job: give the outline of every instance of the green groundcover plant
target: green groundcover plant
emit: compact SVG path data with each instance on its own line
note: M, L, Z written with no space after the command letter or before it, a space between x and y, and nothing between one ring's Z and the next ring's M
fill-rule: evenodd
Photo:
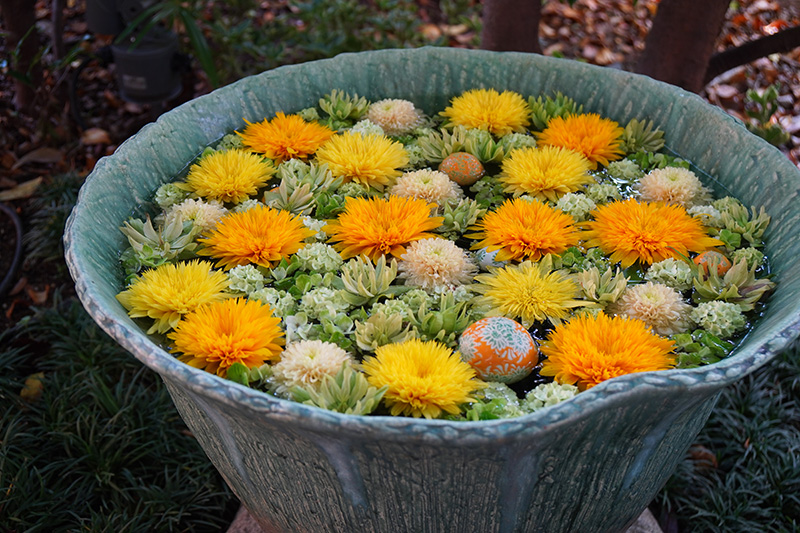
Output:
M37 532L90 531L94 532L221 531L230 523L238 504L179 417L161 380L132 358L98 328L76 300L69 300L31 315L13 329L0 334L0 508L0 532Z

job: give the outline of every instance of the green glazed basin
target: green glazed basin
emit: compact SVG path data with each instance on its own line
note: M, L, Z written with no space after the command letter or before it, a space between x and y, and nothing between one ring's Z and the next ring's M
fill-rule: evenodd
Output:
M292 533L351 532L619 532L632 523L662 487L705 422L721 389L760 367L795 340L800 326L800 201L800 172L777 150L746 131L742 124L694 95L646 77L538 55L438 48L345 54L332 59L279 68L240 81L192 101L160 117L99 162L83 187L66 229L67 260L83 305L108 334L163 378L181 414L211 460L255 519L268 531ZM148 200L159 185L176 177L203 148L250 121L315 105L319 97L337 88L375 100L383 98L409 98L428 113L443 109L451 96L476 86L516 91L525 96L564 92L592 111L625 124L632 117L651 119L666 132L667 147L709 173L705 182L719 195L731 193L748 205L764 206L772 218L766 251L778 286L763 317L729 359L703 368L626 375L603 383L569 401L520 418L469 423L392 417L346 416L275 398L182 364L147 337L114 297L123 287L118 255L124 244L119 225Z

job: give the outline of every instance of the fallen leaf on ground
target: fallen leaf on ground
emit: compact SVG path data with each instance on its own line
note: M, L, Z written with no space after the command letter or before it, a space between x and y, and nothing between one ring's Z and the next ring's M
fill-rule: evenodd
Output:
M0 164L5 168L11 168L16 161L16 157L9 151L5 151L0 158Z
M21 277L14 286L9 293L10 296L14 296L20 293L27 284L27 277Z
M430 41L434 41L442 36L442 30L435 24L428 23L424 24L420 27L420 31L426 40Z
M22 199L31 197L43 180L41 176L34 179L30 180L10 189L0 192L0 201L5 201Z
M722 99L730 99L734 97L740 93L739 89L735 87L730 85L720 84L715 87L714 90L718 96Z
M465 33L470 29L464 24L458 24L456 25L445 25L442 29L445 35L450 36L456 36Z
M47 302L50 287L48 284L42 291L38 291L34 290L31 286L26 286L25 290L32 303L36 305L41 305Z
M90 128L83 132L81 136L81 143L85 145L108 144L112 143L109 133L105 130L100 128Z
M54 148L42 147L31 151L26 154L21 158L12 166L12 171L28 163L58 163L64 161L64 155L63 151Z
M20 395L22 399L31 402L38 400L42 395L44 387L43 378L44 380L44 372L38 372L27 377L24 382Z

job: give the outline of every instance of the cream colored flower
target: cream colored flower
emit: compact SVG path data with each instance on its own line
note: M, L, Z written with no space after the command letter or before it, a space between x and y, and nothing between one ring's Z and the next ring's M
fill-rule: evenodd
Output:
M657 283L649 282L627 288L619 300L606 309L611 313L641 320L651 327L656 334L667 336L687 331L692 325L690 317L692 306L685 302L679 292L669 286Z
M457 200L464 197L463 191L459 185L450 179L448 175L440 171L429 169L423 169L404 173L390 190L390 194L403 197L419 198L439 204L447 200Z
M687 169L679 167L666 167L661 169L655 169L642 178L636 186L636 190L640 193L642 200L652 202L662 201L666 203L682 205L686 207L708 203L710 196L710 191L704 186L693 172Z
M277 385L275 394L286 397L293 387L298 386L302 387L315 386L323 381L324 376L328 375L332 377L336 375L344 362L353 362L351 355L335 344L318 340L303 340L289 344L281 355L281 360L273 366L273 377Z
M420 111L415 108L413 103L409 101L400 99L385 99L371 104L367 112L366 118L383 129L384 133L389 136L397 136L407 134L423 124L424 120Z
M477 266L471 261L466 252L450 240L438 238L428 238L412 242L402 256L398 265L399 277L405 280L406 285L416 286L429 291L449 287L453 287L470 283L477 272Z
M200 227L203 232L212 229L228 212L219 201L213 200L208 202L198 199L187 199L179 203L170 207L166 214L167 219L173 216L180 216L183 221L190 221L196 226Z

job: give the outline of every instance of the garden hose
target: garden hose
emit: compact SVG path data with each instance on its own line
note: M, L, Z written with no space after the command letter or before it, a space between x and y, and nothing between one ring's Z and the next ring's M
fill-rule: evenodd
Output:
M23 237L22 230L22 223L19 217L15 211L4 203L0 203L0 211L10 218L15 228L16 235L13 256L10 267L0 282L0 297L4 296L6 292L13 280L20 263L22 254L22 241Z

